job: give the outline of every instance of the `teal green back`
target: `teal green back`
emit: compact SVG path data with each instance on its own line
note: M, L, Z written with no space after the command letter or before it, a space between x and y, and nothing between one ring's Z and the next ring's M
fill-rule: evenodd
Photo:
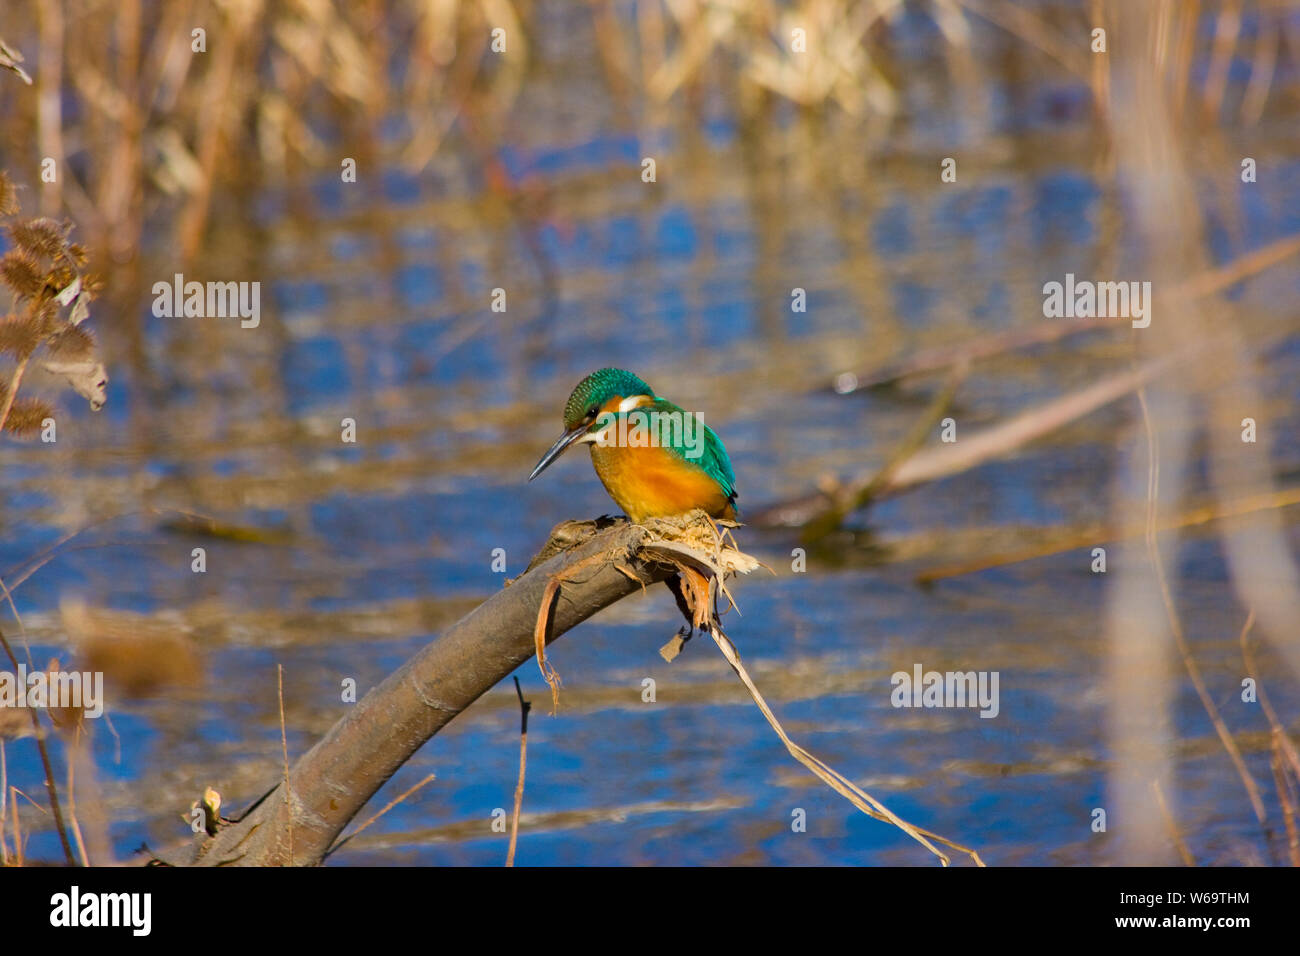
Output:
M671 420L660 418L659 443L687 463L701 469L718 483L727 498L734 500L737 495L734 471L723 442L707 424L703 426L703 438L699 456L694 458L688 456L689 449L682 432L674 433ZM644 412L679 413L685 416L691 414L665 399L657 399L653 403L636 410Z

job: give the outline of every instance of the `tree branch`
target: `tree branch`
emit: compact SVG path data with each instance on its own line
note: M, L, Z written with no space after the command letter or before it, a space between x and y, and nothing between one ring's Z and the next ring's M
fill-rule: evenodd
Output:
M226 822L215 836L200 835L191 865L283 865L289 862L288 834L292 823L294 865L317 865L344 828L379 789L427 740L534 654L534 630L542 597L551 578L602 552L611 559L564 583L550 617L547 644L618 599L666 578L672 569L640 550L649 537L644 527L607 520L596 522L565 522L555 528L550 541L525 573L434 640L360 700L289 772L290 803L285 800L282 783L253 805L239 820ZM568 548L556 552L557 540Z

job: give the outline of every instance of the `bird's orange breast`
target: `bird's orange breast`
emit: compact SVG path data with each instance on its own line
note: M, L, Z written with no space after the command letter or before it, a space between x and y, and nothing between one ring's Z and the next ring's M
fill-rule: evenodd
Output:
M683 514L699 507L714 518L734 518L734 509L717 482L702 470L686 462L668 450L658 446L604 447L593 444L591 450L594 467L607 492L633 521L640 522L648 518Z

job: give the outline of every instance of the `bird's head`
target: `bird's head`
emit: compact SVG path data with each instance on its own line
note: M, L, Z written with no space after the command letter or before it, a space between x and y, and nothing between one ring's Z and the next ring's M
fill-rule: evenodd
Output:
M564 432L538 463L529 477L530 481L536 477L573 444L592 440L602 429L599 420L602 411L612 410L608 406L617 399L621 403L642 397L652 399L656 396L650 386L632 372L614 368L603 368L587 376L574 388L565 405L563 419Z

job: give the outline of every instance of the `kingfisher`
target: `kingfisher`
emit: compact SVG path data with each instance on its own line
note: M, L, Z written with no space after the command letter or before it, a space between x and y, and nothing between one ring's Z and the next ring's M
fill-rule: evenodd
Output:
M653 388L632 372L615 368L603 368L585 377L571 392L563 412L564 431L533 469L528 481L534 479L572 445L589 443L594 469L609 495L633 522L640 523L648 518L682 515L699 508L714 518L737 519L735 472L722 442L701 418L654 394Z

